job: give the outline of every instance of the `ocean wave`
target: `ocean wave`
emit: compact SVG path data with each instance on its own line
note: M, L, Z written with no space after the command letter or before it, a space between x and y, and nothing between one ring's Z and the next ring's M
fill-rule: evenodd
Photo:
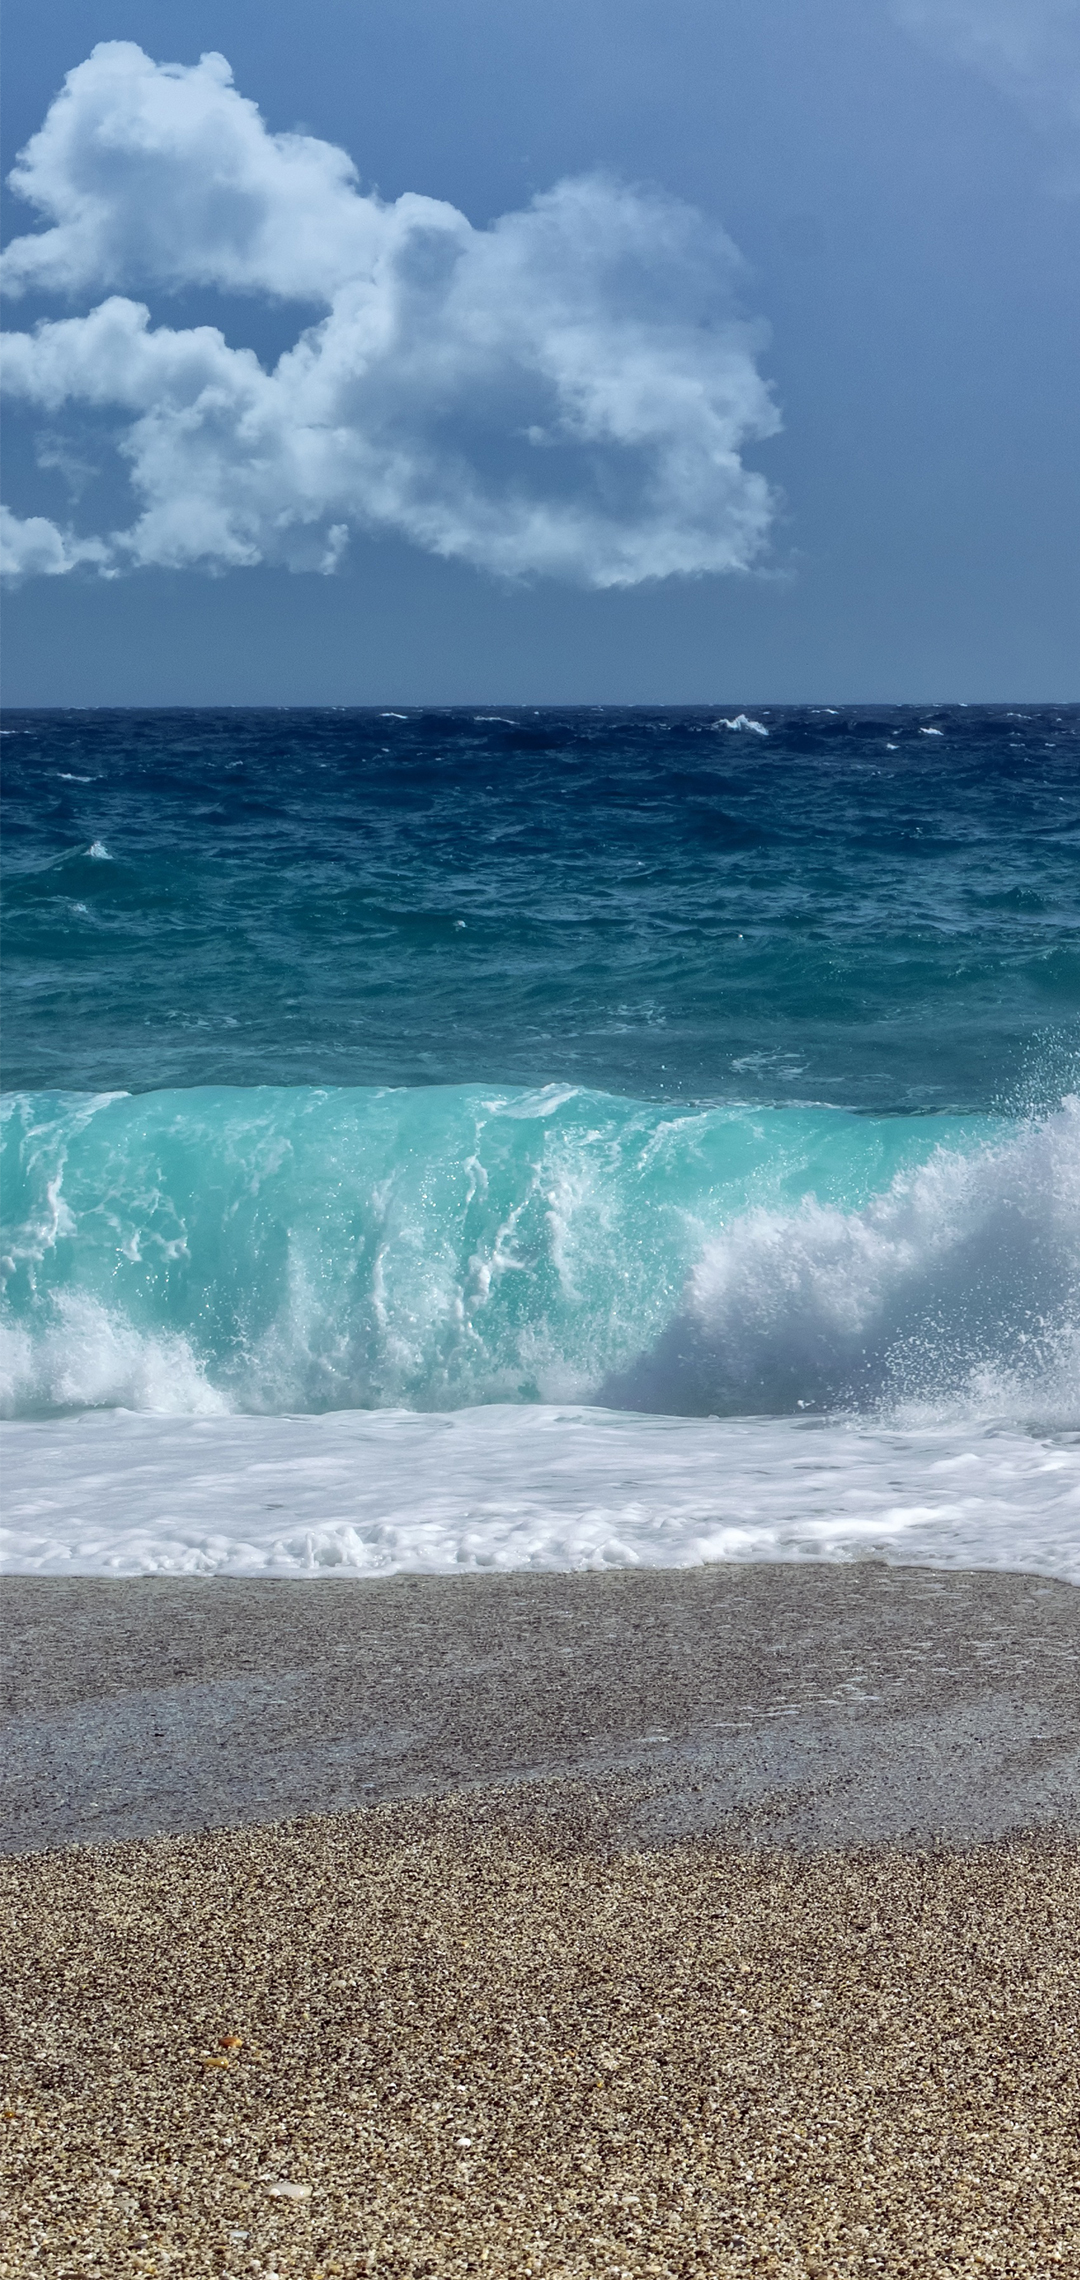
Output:
M1071 1098L1042 1119L862 1117L834 1109L672 1109L561 1086L532 1091L461 1086L406 1089L220 1088L129 1096L17 1095L4 1106L3 1408L9 1416L106 1407L196 1415L368 1409L455 1410L493 1403L583 1402L678 1415L978 1415L1065 1426L1080 1422L1080 1106Z
M690 1273L682 1306L656 1345L601 1389L601 1400L643 1410L777 1414L844 1409L926 1417L966 1408L1080 1424L1080 1103L1070 1098L1059 1113L970 1152L938 1146L918 1170L901 1173L862 1210L845 1211L809 1195L794 1213L750 1209L707 1245Z
M767 738L769 731L763 723L749 716L743 711L733 718L722 718L713 724L717 730L723 729L731 731L751 733Z

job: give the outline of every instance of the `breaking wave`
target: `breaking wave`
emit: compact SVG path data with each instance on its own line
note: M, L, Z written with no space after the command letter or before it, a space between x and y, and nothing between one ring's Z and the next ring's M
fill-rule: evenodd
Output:
M485 1403L587 1402L674 1415L953 1414L957 1409L1037 1424L1080 1425L1080 1104L1071 1098L1042 1119L865 1117L823 1108L677 1110L566 1087L534 1091L460 1086L409 1089L221 1088L128 1096L18 1095L4 1105L3 1409L24 1417L98 1406L186 1414L401 1408L447 1411Z

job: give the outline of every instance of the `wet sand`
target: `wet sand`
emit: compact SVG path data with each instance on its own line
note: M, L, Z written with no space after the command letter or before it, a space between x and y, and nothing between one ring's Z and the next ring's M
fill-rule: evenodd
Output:
M1080 1833L1080 1590L1036 1576L895 1568L872 1563L393 1578L384 1582L7 1578L2 1585L5 1742L0 1780L0 1846L9 1852L275 1820L497 1782L634 1777L621 1791L625 1840L644 1843L707 1830L743 1842L969 1841L1052 1824Z
M866 1567L396 1580L386 1584L7 1581L3 1594L11 1746L4 1844L6 2197L13 2217L0 2275L335 2275L613 2276L1045 2274L1080 2270L1080 1593L1031 1578Z

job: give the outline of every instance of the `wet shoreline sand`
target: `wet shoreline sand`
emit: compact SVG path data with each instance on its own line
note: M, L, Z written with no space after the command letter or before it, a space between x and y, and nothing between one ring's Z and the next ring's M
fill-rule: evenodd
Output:
M323 2275L681 2276L1046 2273L1080 2269L1080 1779L1080 1594L1036 1579L866 1567L398 1580L384 1586L7 1582L7 1702L14 1715L3 1888L7 1931L6 2126L11 2233L0 2274Z
M883 1841L975 1841L1054 1824L1080 1836L1080 1590L1038 1575L896 1567L872 1561L593 1572L394 1576L384 1581L5 1578L1 1590L5 1735L0 1782L0 1848L12 1852L287 1819L491 1784L631 1776L642 1785L636 1804L625 1794L623 1841L650 1842L701 1833L812 1846Z

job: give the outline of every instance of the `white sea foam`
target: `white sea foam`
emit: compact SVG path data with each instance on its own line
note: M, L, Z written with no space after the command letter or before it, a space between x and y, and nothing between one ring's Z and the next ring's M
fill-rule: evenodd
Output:
M739 732L751 732L765 738L770 733L764 724L741 712L732 719L723 718L714 723L715 728Z
M6 1525L0 1544L5 1571L59 1574L385 1575L393 1572L694 1565L704 1562L879 1559L944 1567L1029 1570L1080 1583L1080 1436L1027 1433L992 1423L927 1422L889 1428L796 1419L695 1419L633 1415L579 1406L494 1406L449 1413L337 1412L308 1417L173 1417L101 1412L3 1426Z
M195 1416L224 1413L230 1405L208 1382L204 1371L183 1334L140 1330L120 1313L82 1292L59 1293L51 1321L44 1331L32 1336L20 1321L0 1318L0 1386L4 1407L29 1412L42 1407L136 1410L168 1416Z

